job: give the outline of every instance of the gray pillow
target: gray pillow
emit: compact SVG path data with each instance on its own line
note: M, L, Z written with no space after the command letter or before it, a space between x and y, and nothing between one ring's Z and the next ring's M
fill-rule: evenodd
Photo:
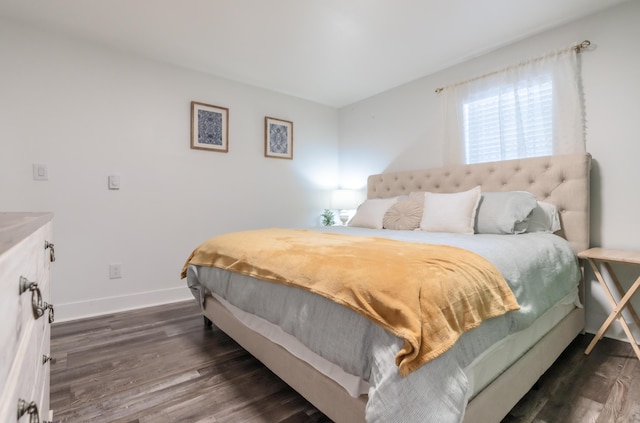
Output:
M476 218L475 232L481 234L516 234L525 232L528 224L528 218L533 210L537 205L536 197L531 193L523 191L513 191L509 192L489 192L483 193L478 208Z
M527 233L536 232L540 232L553 233L561 229L561 226L558 212L555 205L538 201L536 206L529 217L526 231Z

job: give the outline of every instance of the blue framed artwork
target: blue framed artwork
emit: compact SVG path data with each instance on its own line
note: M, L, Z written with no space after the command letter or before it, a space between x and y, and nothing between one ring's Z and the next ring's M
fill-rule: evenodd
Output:
M191 149L198 149L222 152L228 152L228 128L229 112L228 108L222 107L191 101Z
M293 159L293 122L269 117L265 117L265 157L289 159Z

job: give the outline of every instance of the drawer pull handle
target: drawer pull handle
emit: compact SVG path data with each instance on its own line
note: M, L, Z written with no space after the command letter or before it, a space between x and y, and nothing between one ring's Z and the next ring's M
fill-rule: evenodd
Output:
M34 317L36 320L43 316L46 311L49 310L49 323L54 323L54 305L43 302L41 292L36 282L32 282L21 275L19 285L20 283L20 294L21 294L27 291L32 291L32 308Z
M20 276L19 283L19 293L20 295L25 292L31 290L35 289L37 288L37 284L38 283L29 281L28 279L22 276Z
M49 315L48 320L50 324L54 322L54 307L53 305L46 302L44 302L43 313L47 310L49 310Z
M21 294L27 291L32 291L32 309L34 317L36 320L43 316L46 309L47 304L43 307L42 295L36 282L32 282L22 276L20 278L20 294ZM53 311L53 306L51 306L51 310ZM50 315L50 320L52 320L52 316Z
M43 365L47 363L48 362L52 363L50 364L55 364L57 359L51 356L43 355L43 361L42 363Z
M50 249L49 254L50 252L50 262L55 262L55 248L53 243L49 243L49 242L45 240L45 250L49 248Z
M19 420L23 415L28 414L30 415L29 422L32 423L39 423L39 413L38 408L34 400L29 403L23 399L19 399L18 402L17 416Z
M34 317L36 320L43 316L45 310L43 307L42 295L39 289L36 284L36 286L29 289L32 291L32 309Z

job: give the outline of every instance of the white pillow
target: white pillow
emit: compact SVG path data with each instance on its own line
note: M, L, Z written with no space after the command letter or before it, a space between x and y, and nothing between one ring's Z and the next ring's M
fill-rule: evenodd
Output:
M481 188L478 186L470 190L457 193L436 193L426 192L424 195L424 206L422 219L420 225L421 230L433 232L446 232L468 234L473 234L476 212L481 195Z
M360 205L357 210L356 213L349 223L349 226L376 229L382 229L384 216L389 208L398 201L398 197L382 199L371 199L367 200Z
M556 206L549 203L538 201L536 209L535 207L529 216L529 220L526 232L528 233L535 232L542 232L553 233L561 229L560 218Z

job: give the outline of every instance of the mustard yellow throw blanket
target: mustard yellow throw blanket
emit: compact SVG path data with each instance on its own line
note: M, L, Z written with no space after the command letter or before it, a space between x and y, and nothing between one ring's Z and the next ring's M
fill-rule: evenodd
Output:
M403 377L449 349L463 333L478 326L482 321L520 308L514 295L497 269L485 259L472 252L456 247L397 241L383 238L354 236L301 230L268 229L232 233L215 237L200 245L191 255L182 269L181 278L185 278L188 264L217 267L260 279L298 287L321 295L360 313L406 342L396 356L396 362Z

